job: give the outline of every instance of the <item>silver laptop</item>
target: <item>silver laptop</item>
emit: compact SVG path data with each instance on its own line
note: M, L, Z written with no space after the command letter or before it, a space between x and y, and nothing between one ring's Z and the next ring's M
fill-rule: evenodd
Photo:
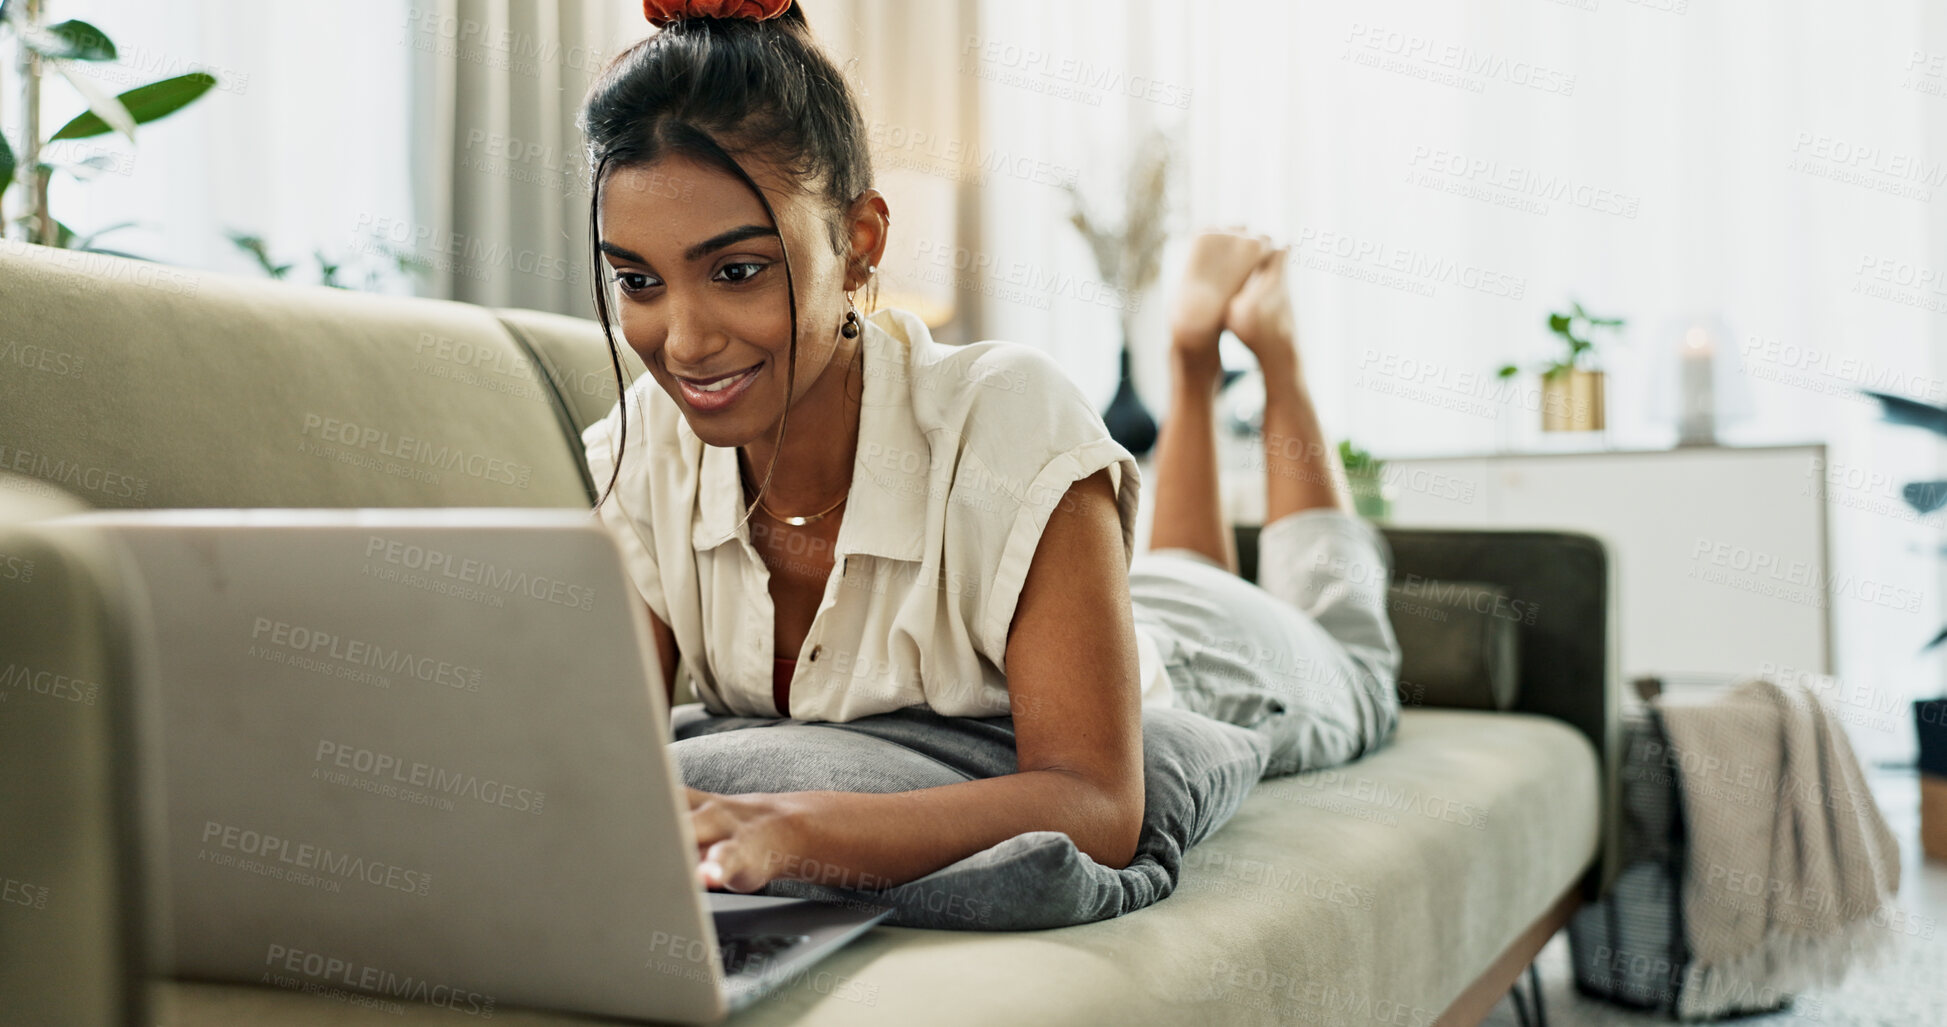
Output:
M881 920L890 910L703 891L681 783L671 755L664 685L645 616L611 538L587 512L512 509L362 510L101 511L61 519L118 536L147 584L154 638L152 708L162 808L157 869L167 879L173 976L256 983L363 1004L429 1002L475 1014L510 1005L691 1022L712 1022L776 989L804 987L842 996L846 983L809 966Z

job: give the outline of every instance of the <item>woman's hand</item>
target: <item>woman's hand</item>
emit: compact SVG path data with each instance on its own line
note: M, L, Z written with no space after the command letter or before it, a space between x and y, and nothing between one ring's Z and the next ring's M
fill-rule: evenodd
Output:
M715 794L689 787L688 794L691 821L698 845L700 882L705 888L747 893L756 891L775 879L794 876L803 857L796 814L798 810L791 793Z

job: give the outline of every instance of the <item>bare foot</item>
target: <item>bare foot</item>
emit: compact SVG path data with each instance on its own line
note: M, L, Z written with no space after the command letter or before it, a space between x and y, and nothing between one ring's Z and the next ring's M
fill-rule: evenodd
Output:
M1214 360L1219 336L1226 324L1228 306L1271 249L1268 237L1246 233L1241 227L1201 232L1194 240L1171 318L1172 343L1180 353Z
M1263 253L1241 286L1226 304L1223 323L1253 354L1267 375L1297 372L1299 362L1295 334L1295 317L1285 272L1290 246Z

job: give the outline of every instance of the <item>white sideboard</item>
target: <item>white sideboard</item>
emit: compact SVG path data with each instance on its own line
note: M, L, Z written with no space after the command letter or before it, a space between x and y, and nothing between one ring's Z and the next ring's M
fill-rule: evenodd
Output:
M1832 673L1827 517L1820 477L1826 447L1813 445L1753 447L1702 446L1653 451L1600 451L1388 460L1384 474L1393 502L1389 523L1401 526L1564 529L1600 536L1609 546L1618 602L1619 670L1625 680L1641 675L1663 675L1674 683L1720 681L1751 674L1768 665Z

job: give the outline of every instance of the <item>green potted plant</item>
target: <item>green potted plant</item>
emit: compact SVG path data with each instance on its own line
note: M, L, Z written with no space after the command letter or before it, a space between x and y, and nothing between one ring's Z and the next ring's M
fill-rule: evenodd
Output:
M27 243L134 256L96 248L94 238L123 224L82 235L53 217L48 205L48 188L53 172L60 170L80 181L87 181L113 158L101 153L71 162L52 158L45 152L48 144L120 132L133 143L136 126L164 117L196 100L217 83L215 77L201 71L175 76L114 94L79 70L85 62L114 62L120 58L114 43L99 29L78 19L42 24L42 0L0 0L0 29L10 32L19 47L22 107L19 154L0 133L0 210L4 210L7 189L18 178L26 191L25 212L12 222ZM46 70L60 75L82 96L89 108L43 140L40 123L40 84ZM0 217L0 234L7 234L8 224Z
M1931 857L1947 860L1947 696L1913 701L1921 794L1921 838L1924 851ZM1880 402L1883 419L1890 424L1918 427L1947 438L1947 410L1897 395L1870 390L1860 390ZM1947 481L1912 481L1902 488L1902 498L1918 515L1925 516L1947 506ZM1921 649L1929 652L1947 642L1947 628L1942 628Z
M1562 340L1564 351L1559 358L1536 368L1542 379L1542 427L1544 431L1598 431L1604 428L1604 373L1593 366L1595 354L1594 329L1620 329L1625 323L1621 318L1600 318L1590 315L1576 302L1572 301L1568 312L1550 312L1547 319L1548 329ZM1499 369L1498 376L1503 379L1515 377L1520 369L1510 362Z
M314 248L313 257L318 269L318 285L342 289L362 288L347 284L346 278L362 271L364 275L363 289L378 292L386 280L397 275L408 276L430 270L430 260L407 251L398 250L375 232L364 247L366 257L335 259L320 248ZM261 236L232 229L225 233L231 243L248 256L270 277L281 281L288 280L296 265L273 256L270 244Z
M1349 440L1340 440L1339 453L1347 478L1348 488L1357 514L1368 519L1381 520L1390 515L1390 491L1382 476L1384 461L1374 457L1370 452L1357 447Z

